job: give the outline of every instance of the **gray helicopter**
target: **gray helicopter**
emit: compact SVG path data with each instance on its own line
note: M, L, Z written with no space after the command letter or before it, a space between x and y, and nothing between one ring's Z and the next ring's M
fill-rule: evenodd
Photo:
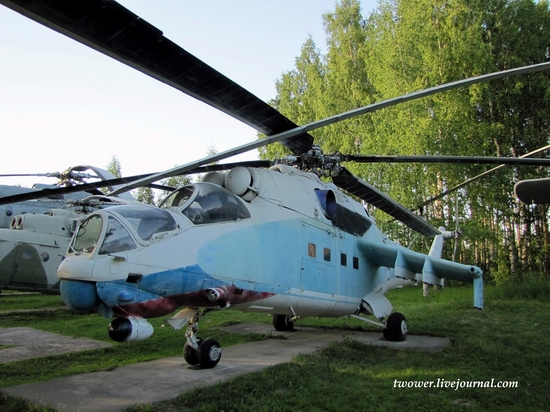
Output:
M28 291L55 294L59 294L59 281L57 277L57 268L63 259L72 235L77 227L78 220L92 212L114 204L136 202L129 192L113 199L103 196L93 184L81 184L88 179L96 179L103 187L108 180L117 183L115 176L103 169L91 166L74 166L61 173L49 173L35 176L54 177L60 179L56 185L37 184L32 188L4 185L0 185L0 195L4 200L0 207L0 290ZM112 190L118 186L110 186Z

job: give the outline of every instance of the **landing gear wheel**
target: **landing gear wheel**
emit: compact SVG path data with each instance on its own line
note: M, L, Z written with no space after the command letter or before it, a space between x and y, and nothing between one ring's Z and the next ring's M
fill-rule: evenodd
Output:
M398 312L394 312L389 315L386 325L386 327L383 332L384 337L391 341L402 341L406 339L407 333L407 326L405 318L402 314Z
M222 354L222 350L218 342L214 339L208 338L201 343L198 352L198 361L201 368L212 368L216 366L220 360Z
M284 332L286 331L290 331L294 330L294 322L290 321L290 316L284 315L273 315L273 325L276 331Z
M198 351L193 348L190 344L186 342L183 349L183 355L186 362L190 365L194 366L199 364ZM198 340L199 348L202 340Z

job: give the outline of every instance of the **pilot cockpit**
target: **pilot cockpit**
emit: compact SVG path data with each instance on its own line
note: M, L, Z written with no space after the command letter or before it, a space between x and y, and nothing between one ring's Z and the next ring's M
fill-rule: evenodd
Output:
M210 183L198 183L192 185L186 186L172 193L169 197L165 199L161 206L165 208L176 208L191 221L195 225L226 222L250 218L250 213L242 201L235 195L220 186Z
M74 253L92 253L99 244L98 255L107 254L137 249L136 243L128 228L133 229L139 242L151 242L163 237L177 229L177 224L173 217L168 211L150 207L127 205L114 207L104 211L94 213L82 222L76 235L73 239L71 248Z

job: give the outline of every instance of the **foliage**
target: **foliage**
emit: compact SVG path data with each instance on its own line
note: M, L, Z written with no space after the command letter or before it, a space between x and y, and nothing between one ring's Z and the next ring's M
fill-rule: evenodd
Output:
M303 124L375 102L461 79L547 60L550 41L550 12L548 1L516 0L460 0L443 2L434 0L382 0L377 8L366 18L362 16L359 0L341 0L334 11L323 16L327 42L327 52L322 54L311 37L306 40L293 70L284 73L277 83L277 95L271 104L298 124ZM312 132L325 153L433 155L522 156L549 143L550 77L546 71L477 85L431 96L396 106ZM474 262L482 267L488 279L500 283L516 279L541 267L545 276L550 272L549 238L546 207L524 205L514 201L513 186L518 180L549 175L546 169L531 167L508 167L425 206L420 205L442 192L489 169L481 165L377 164L346 165L351 171L413 210L418 210L436 226L455 227L457 219L465 235L460 245L458 259ZM387 215L374 211L378 223L391 236L407 246L414 241L414 235L391 222ZM273 144L262 152L262 157L279 158L287 152ZM425 250L428 244L420 242L417 247Z
M122 172L121 165L116 155L113 155L110 161L107 166L107 171L117 178L121 178L122 176ZM102 188L99 190L105 194L107 194L110 192L110 188Z
M114 156L111 159L111 160L107 166L107 171L108 171L113 175L118 178L121 178L122 176L121 166L119 161L116 155L112 155Z
M151 205L155 205L155 195L152 188L148 187L140 187L134 191L133 192L135 199L139 202Z

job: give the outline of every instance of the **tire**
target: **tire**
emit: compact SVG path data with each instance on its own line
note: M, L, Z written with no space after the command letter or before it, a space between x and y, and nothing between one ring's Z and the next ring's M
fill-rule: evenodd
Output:
M276 331L282 332L295 330L294 329L294 322L289 321L290 317L286 315L273 315L273 325Z
M221 359L222 353L221 347L218 342L214 339L208 338L201 343L198 352L198 360L200 367L206 369L215 367Z
M198 351L197 351L191 346L186 342L183 349L183 355L186 362L190 365L194 366L199 364ZM200 346L200 342L199 340L199 344Z
M402 341L406 339L407 333L407 326L405 318L400 312L395 312L390 314L387 321L384 335L388 340L393 341Z

